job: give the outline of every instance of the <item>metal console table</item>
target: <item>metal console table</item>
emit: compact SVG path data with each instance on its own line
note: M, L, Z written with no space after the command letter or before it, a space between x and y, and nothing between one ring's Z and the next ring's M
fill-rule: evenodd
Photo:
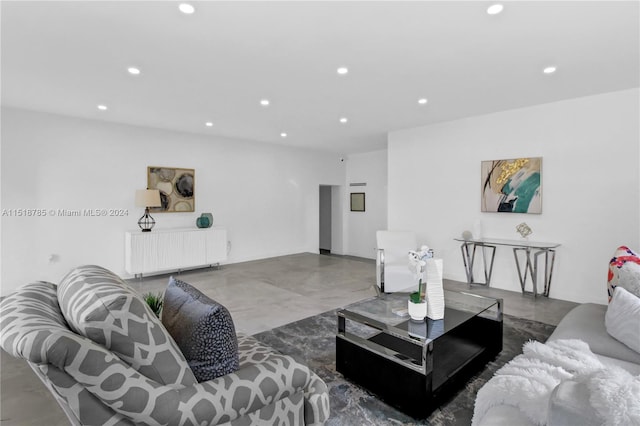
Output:
M512 247L521 287L523 294L528 293L525 289L526 283L529 276L532 282L532 293L535 298L539 294L548 297L550 289L555 257L555 250L561 244L520 240L496 239L488 238L467 240L455 238L456 241L462 242L461 249L468 285L489 285L491 278L495 256L496 246L505 246ZM481 283L474 280L473 272L476 250L479 246L482 250L485 282ZM538 272L538 260L541 255L544 255L544 285L542 293L537 293ZM489 266L487 266L487 259L485 251L487 248L491 250L490 255ZM521 251L525 256L517 256Z

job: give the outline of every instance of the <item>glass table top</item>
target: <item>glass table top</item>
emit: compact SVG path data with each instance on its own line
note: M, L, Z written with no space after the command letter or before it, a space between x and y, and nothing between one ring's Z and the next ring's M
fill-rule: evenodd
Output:
M406 316L402 316L396 313L407 309L409 293L398 293L384 294L378 297L355 303L338 311L338 315L350 320L404 339L411 338L427 342L435 339L448 332L477 315L485 315L498 319L501 314L498 300L468 293L444 290L445 304L445 315L443 320L432 320L428 318L423 321L415 321Z
M561 243L531 241L524 239L517 240L505 239L492 238L470 239L466 240L461 238L454 238L455 241L466 243L470 243L492 245L499 245L515 247L519 247L543 249L551 249L559 247Z

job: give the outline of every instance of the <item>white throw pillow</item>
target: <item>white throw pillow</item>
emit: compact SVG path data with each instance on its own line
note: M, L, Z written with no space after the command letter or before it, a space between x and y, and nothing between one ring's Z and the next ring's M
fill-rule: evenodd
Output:
M610 335L635 351L640 353L640 299L626 290L625 288L619 286L615 288L612 300L608 306L605 318L605 326L607 331Z

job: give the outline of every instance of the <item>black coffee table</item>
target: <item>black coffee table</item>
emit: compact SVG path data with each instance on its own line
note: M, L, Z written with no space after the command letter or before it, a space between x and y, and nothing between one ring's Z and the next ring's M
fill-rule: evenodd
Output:
M394 407L415 418L424 418L458 391L468 380L501 352L503 341L502 300L445 290L445 316L443 320L418 322L397 315L393 312L407 306L408 293L383 294L379 297L356 303L338 311L338 333L336 337L336 369L346 378L363 386Z

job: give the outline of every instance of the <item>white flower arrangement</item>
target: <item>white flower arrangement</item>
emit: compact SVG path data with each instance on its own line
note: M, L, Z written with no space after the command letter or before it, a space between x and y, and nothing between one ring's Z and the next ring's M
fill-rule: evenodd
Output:
M414 273L414 275L418 281L418 291L411 294L411 299L414 303L418 303L424 301L425 293L425 289L422 282L424 275L424 271L426 264L426 260L433 257L433 251L427 245L422 245L418 250L414 251L412 250L408 252L409 263L408 266L409 270Z

